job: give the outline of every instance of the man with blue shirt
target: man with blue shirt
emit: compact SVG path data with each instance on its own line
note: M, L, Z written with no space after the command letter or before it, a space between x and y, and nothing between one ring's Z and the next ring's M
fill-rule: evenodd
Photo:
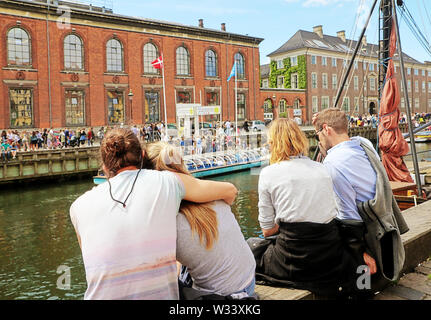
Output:
M313 116L313 125L316 131L316 137L319 141L319 147L325 158L323 163L332 177L335 194L336 192L339 211L337 218L341 221L362 221L361 217L358 211L357 204L374 198L376 187L376 174L364 150L360 145L361 141L372 146L369 140L359 137L350 138L348 134L348 120L346 115L343 111L332 107ZM376 261L368 254L364 251L363 256L364 262L369 266L371 275L377 272Z

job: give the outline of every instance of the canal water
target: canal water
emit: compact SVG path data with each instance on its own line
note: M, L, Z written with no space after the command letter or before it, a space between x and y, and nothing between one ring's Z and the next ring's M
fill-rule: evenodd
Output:
M93 187L92 179L64 182L60 184L46 184L0 190L0 300L8 299L82 299L86 288L85 273L80 250L72 224L69 217L69 207L75 199ZM232 209L240 225L245 238L261 235L258 220L258 193L257 189L259 169L211 178L220 181L228 181L234 183L239 190L239 194ZM64 267L70 268L70 290L59 289L57 285L60 276L64 275ZM417 152L431 150L431 144L417 144ZM418 155L420 159L431 159L431 152Z
M81 253L74 229L69 219L69 208L75 199L94 186L91 177L87 180L72 181L56 184L45 184L0 191L0 300L9 299L82 299L86 288L85 272L82 260ZM257 218L258 195L257 191L258 175L258 169L211 178L220 181L229 181L235 184L240 191L232 209L246 238L260 235ZM60 277L65 275L63 267L70 267L70 290L58 289L57 283L62 284Z

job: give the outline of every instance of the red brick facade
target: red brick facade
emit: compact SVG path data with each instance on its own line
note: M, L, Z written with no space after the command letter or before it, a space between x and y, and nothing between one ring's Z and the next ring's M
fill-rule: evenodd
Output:
M290 119L293 119L297 117L301 118L301 121L303 124L308 122L308 118L306 104L306 90L276 89L263 89L262 87L260 97L260 105L264 106L266 101L270 100L272 107L273 119L275 119L283 116ZM283 107L280 102L284 100L285 104ZM280 115L284 110L280 110L284 107L285 109L285 113ZM300 111L295 111L295 109Z
M10 9L14 1L1 1L0 6L0 92L0 128L11 128L10 89L30 89L32 93L32 127L40 128L49 127L55 128L69 126L66 122L65 100L67 89L81 90L84 94L85 107L84 126L101 126L108 125L108 90L123 94L125 118L126 123L142 124L146 122L145 107L145 91L159 92L160 110L160 120L164 121L163 84L161 74L155 75L144 74L143 61L143 46L150 41L156 46L159 54L163 53L164 57L167 114L169 123L176 123L176 99L175 92L183 88L189 90L193 93L191 102L207 105L205 92L218 91L224 121L228 119L233 120L235 116L235 81L227 82L234 60L234 55L239 52L244 58L245 80L238 80L238 92L245 93L246 119L263 119L263 111L260 97L259 50L258 45L262 39L236 35L203 29L200 36L198 28L179 28L175 34L163 31L174 28L161 25L159 30L143 30L140 19L130 18L125 22L119 18L107 18L103 14L87 13L90 17L83 21L79 16L71 21L70 29L59 28L54 14L47 23L46 12L43 8L25 7ZM14 27L19 27L27 32L31 40L31 65L24 67L8 65L7 44L7 32ZM64 38L70 34L78 35L83 44L84 70L76 71L65 70L64 59ZM123 48L124 72L107 72L106 43L113 38L119 40ZM190 76L176 76L176 49L180 46L187 48L190 58ZM205 68L205 52L209 49L213 50L217 57L217 77L206 77ZM127 98L131 89L133 96L132 102Z

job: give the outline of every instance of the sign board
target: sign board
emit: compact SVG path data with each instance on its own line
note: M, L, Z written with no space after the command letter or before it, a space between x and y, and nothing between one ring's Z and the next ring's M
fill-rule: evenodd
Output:
M302 116L302 109L294 109L293 111L293 115L296 116Z
M176 113L178 117L184 117L188 116L192 117L196 115L196 109L202 105L198 104L176 104Z
M200 106L202 107L198 107L197 110L198 115L215 115L220 114L221 107L219 106Z
M273 120L273 113L264 113L264 119L267 120Z

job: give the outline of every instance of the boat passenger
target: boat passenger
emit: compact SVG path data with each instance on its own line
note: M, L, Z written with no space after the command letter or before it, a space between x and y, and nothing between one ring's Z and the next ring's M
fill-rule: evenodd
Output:
M101 144L101 157L105 174L108 178L108 182L99 185L78 198L70 207L70 217L75 228L82 253L88 285L84 299L179 299L176 263L176 217L182 199L202 203L221 199L232 204L238 191L231 183L199 180L185 174L148 170L142 169L144 164L144 152L137 137L130 129L120 128L108 131Z
M177 218L177 259L182 265L186 266L193 282L193 288L198 292L184 290L185 293L192 292L193 296L209 295L249 297L253 296L255 284L255 261L252 253L246 242L236 219L229 205L223 201L216 201L211 203L199 204L188 201L182 201ZM168 144L162 143L156 143L147 146L146 155L151 169L167 171L189 175L178 149Z
M268 133L268 141L270 152L270 165L262 169L258 182L259 200L259 214L258 219L265 239L251 238L247 240L256 258L256 278L275 284L287 285L295 288L308 290L318 295L335 296L341 291L349 291L353 286L356 269L350 256L344 248L335 219L337 215L337 206L330 176L323 165L308 158L308 140L295 121L286 119L276 119L270 126Z

